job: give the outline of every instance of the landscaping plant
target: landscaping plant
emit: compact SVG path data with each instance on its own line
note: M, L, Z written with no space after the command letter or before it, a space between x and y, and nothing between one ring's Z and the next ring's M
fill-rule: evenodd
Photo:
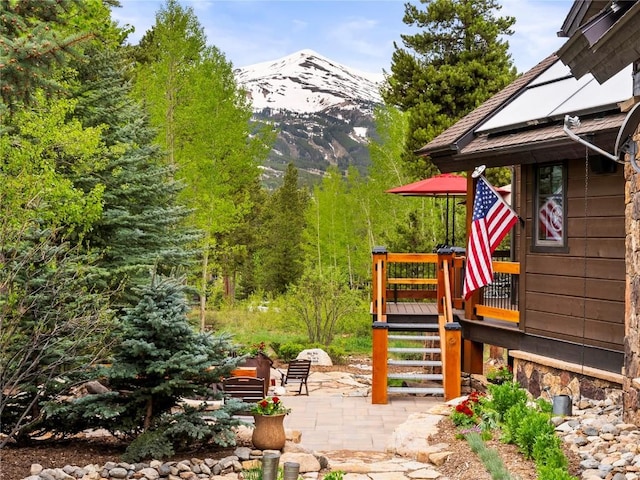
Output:
M497 450L489 448L485 445L482 437L478 433L472 432L465 435L465 437L473 452L477 454L482 461L491 476L492 480L514 480L506 468Z
M48 421L52 430L61 433L76 433L87 428L104 428L116 436L131 441L123 460L136 461L147 458L162 459L182 449L210 443L220 446L235 445L236 435L232 429L241 422L231 416L242 406L231 403L211 412L186 407L178 409L180 398L205 398L214 396L210 386L229 373L237 362L229 354L233 347L228 336L216 336L206 333L197 333L187 321L186 314L188 309L183 282L174 278L165 278L155 275L150 284L142 290L138 305L130 309L122 320L120 344L115 347L111 365L104 369L104 382L108 391L48 406Z
M460 436L466 439L472 449L480 458L493 480L512 478L506 470L496 451L488 448L483 441L492 438L491 430L501 431L501 442L516 444L524 457L533 459L539 474L539 480L576 480L567 472L568 462L562 450L561 441L555 434L554 427L550 421L552 409L550 403L543 399L528 403L527 393L515 382L511 381L488 386L489 394L485 395L474 391L452 410L450 417L453 423L460 428Z

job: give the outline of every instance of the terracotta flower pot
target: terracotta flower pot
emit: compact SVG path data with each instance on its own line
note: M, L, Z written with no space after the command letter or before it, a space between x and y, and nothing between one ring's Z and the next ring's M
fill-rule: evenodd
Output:
M285 446L286 438L283 421L286 415L281 413L280 415L254 415L255 425L252 436L252 442L255 448L262 450L280 450Z

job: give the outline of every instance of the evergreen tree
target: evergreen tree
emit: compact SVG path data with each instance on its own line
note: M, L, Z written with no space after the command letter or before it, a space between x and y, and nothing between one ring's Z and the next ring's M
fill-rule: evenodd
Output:
M266 292L277 294L284 293L290 285L296 284L301 277L304 269L304 255L302 237L305 226L305 220L304 213L309 201L307 192L298 186L298 170L293 164L289 164L286 170L282 186L275 191L269 199L265 210L266 216L261 235L263 242L259 253L260 263L258 267L260 274L260 287Z
M501 38L512 34L511 27L516 20L512 17L495 17L493 13L502 7L494 0L420 0L426 7L424 11L407 2L403 23L423 29L418 33L401 35L404 47L396 46L392 58L391 73L382 89L383 100L388 104L409 112L409 133L405 142L404 158L406 163L413 166L410 173L414 178L425 178L438 172L434 166L423 159L416 159L413 152L426 144L438 134L477 107L492 95L505 87L515 78L516 72L508 51L508 42Z
M22 102L30 102L36 89L41 88L50 91L55 91L61 88L53 71L56 66L64 63L70 56L78 54L77 46L95 35L84 26L82 30L71 33L63 28L71 23L72 13L79 14L96 2L92 0L0 0L0 117L6 108L16 110Z
M198 232L183 225L189 211L178 203L178 196L183 186L173 178L174 169L164 163L164 155L157 144L153 143L156 133L148 124L148 120L138 104L130 96L130 86L124 79L124 68L121 54L116 52L93 50L90 62L79 65L76 95L79 101L74 112L86 127L100 126L107 153L102 167L76 176L75 183L88 191L98 185L104 186L102 214L82 240L86 246L100 253L100 285L104 288L122 288L121 300L126 302L135 301L134 289L147 283L150 270L168 272L177 267L187 267L195 261L195 254L191 247L198 236Z
M120 332L121 341L114 349L111 367L104 370L108 392L84 397L73 402L51 403L47 408L47 421L54 431L68 433L80 431L86 428L106 428L115 435L133 439L124 458L130 461L171 456L175 451L211 442L222 447L235 444L235 434L232 430L240 421L229 416L241 406L237 403L231 403L211 413L210 422L206 422L203 413L186 407L183 413L171 414L182 398L211 397L214 393L210 386L229 374L237 360L230 356L233 346L226 335L214 336L208 333L195 333L186 316L189 310L183 282L173 278L154 275L150 283L140 291L138 304L128 310L122 321Z

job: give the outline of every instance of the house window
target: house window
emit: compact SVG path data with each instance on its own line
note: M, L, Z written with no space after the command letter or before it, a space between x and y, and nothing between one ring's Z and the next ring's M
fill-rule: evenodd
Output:
M536 166L536 183L534 203L535 208L534 213L535 236L534 246L537 250L544 249L566 248L566 168L563 163Z

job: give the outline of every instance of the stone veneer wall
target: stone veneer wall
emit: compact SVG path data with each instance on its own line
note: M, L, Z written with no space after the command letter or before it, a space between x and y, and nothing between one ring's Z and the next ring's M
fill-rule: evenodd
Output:
M624 422L640 425L640 283L640 175L628 163L625 167L626 186L625 191L626 275L625 310L625 356L623 388L624 392ZM640 128L633 139L640 144Z
M575 364L568 364L553 366L544 364L531 358L515 358L513 367L515 380L535 398L541 397L550 400L555 394L571 395L575 402L583 398L597 400L604 400L617 392L618 396L621 388L622 377L608 374L594 370L587 368L583 369ZM547 393L545 387L549 388Z

